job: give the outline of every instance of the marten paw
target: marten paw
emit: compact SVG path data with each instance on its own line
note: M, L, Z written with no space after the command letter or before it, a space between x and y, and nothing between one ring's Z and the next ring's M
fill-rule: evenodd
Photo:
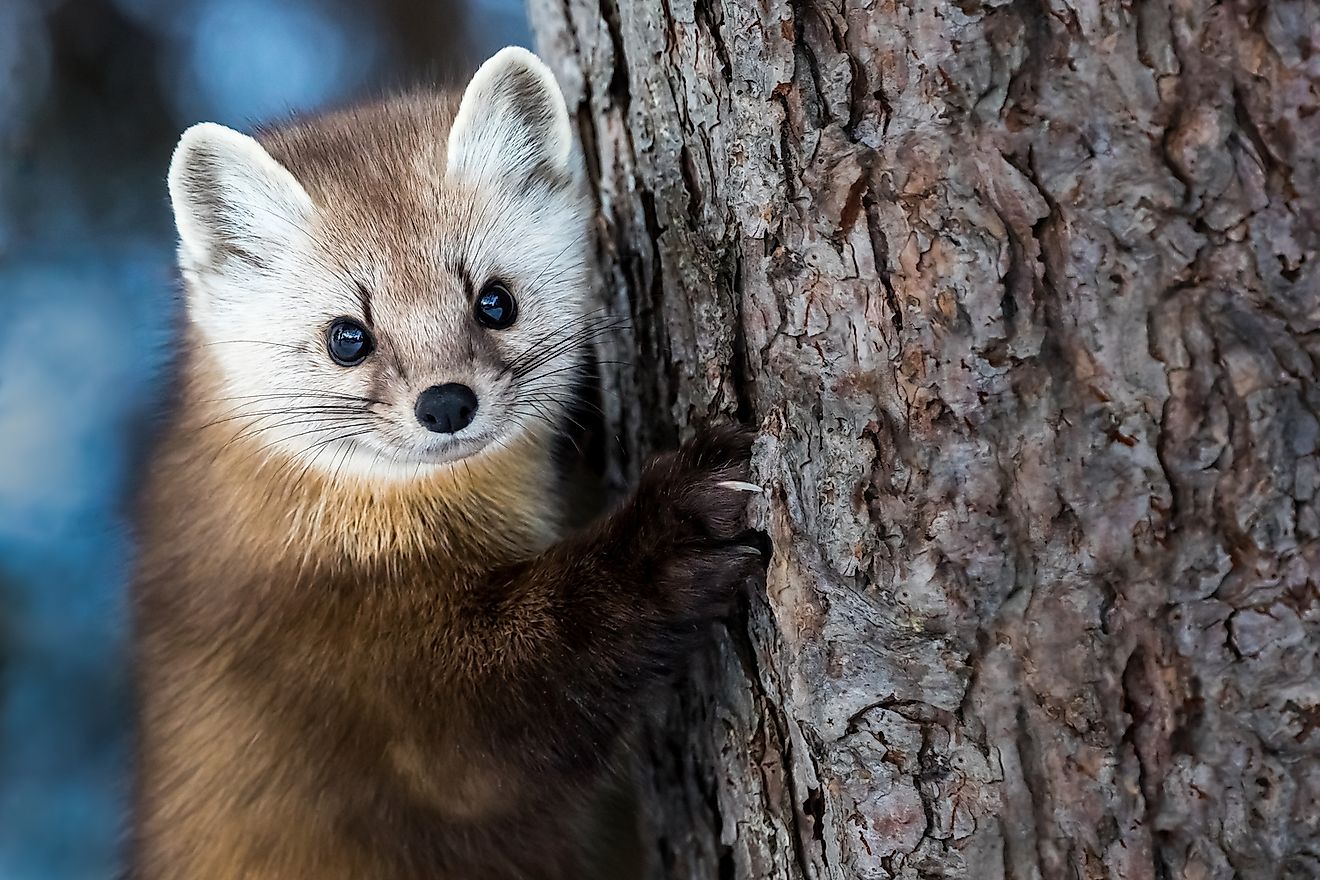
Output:
M635 501L653 545L659 587L674 598L699 606L688 610L699 614L721 612L733 598L736 588L764 566L766 555L763 536L747 528L746 511L750 492L761 490L747 481L754 432L728 425L706 429L675 452L658 457L645 469Z

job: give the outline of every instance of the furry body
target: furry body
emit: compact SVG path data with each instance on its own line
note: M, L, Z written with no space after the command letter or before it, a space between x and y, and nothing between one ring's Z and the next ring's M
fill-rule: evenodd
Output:
M760 553L739 541L744 496L718 484L745 476L750 440L734 430L715 430L648 467L632 498L582 534L563 536L551 453L555 418L522 418L531 400L554 416L563 402L545 373L579 364L585 325L582 255L535 231L488 209L531 197L582 252L586 214L553 126L536 130L516 185L484 178L491 169L454 159L450 124L472 108L455 97L399 101L266 135L262 149L222 132L190 146L172 173L190 315L179 399L143 492L136 608L141 718L133 871L136 878L378 878L579 880L584 872L589 794L646 686L671 670L759 563ZM419 387L458 379L473 384L484 406L470 428L449 437L428 436L409 415ZM468 327L473 280L494 271L525 294L526 325L505 336ZM339 313L359 315L378 340L372 358L353 371L325 363L321 323ZM497 128L465 134L477 146L519 137ZM504 89L520 101L544 83L543 75ZM508 78L540 73L519 56Z

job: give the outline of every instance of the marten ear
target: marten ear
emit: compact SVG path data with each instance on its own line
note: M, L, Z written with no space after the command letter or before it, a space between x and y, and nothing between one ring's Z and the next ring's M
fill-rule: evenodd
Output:
M200 123L185 130L173 155L167 180L180 242L180 258L185 269L204 272L236 268L250 272L265 270L273 256L304 237L312 210L312 201L298 181L254 139L218 124Z
M553 179L572 177L575 166L572 133L564 97L550 70L530 51L510 46L497 53L478 69L465 91L448 140L447 176L483 183L502 181L518 184L535 175L549 173Z

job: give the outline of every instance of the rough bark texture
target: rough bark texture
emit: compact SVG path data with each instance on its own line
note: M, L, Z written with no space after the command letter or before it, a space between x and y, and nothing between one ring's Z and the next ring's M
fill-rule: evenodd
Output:
M606 296L635 326L614 352L635 364L608 374L605 402L621 436L622 475L675 431L724 410L762 425L756 472L771 494L755 513L776 544L766 590L698 666L651 735L647 789L656 878L1295 878L1320 876L1320 464L1320 278L1320 4L1303 0L1019 0L839 0L532 0L537 34L575 109L599 196Z

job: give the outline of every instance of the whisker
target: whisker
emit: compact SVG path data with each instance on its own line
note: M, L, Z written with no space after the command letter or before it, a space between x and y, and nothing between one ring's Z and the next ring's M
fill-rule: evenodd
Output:
M565 246L542 270L527 286L528 290L534 294L540 289L536 286L550 270L557 267L558 262L568 250L575 246L580 246L585 243L582 236L578 236L568 242Z
M522 377L559 356L575 348L584 347L600 338L606 333L617 328L615 324L604 324L596 326L588 326L572 333L542 350L535 352L535 356L528 362L519 363L510 370L517 377Z
M632 366L632 362L613 360L595 360L590 362L585 361L543 372L530 373L521 377L523 384L527 384L562 373L577 370L589 372L593 366Z
M250 438L286 427L298 427L304 425L314 425L318 426L310 431L283 438L278 438L273 442L277 443L282 439L293 439L318 430L329 430L341 424L356 422L361 423L362 419L370 417L362 416L347 418L340 416L326 416L322 417L294 420L259 427L255 425L249 426L241 430L222 445L219 451L223 451L235 442Z
M316 398L330 398L348 400L366 403L381 404L385 402L372 398L327 391L310 391L302 389L276 389L272 391L259 394L237 395L206 399L204 402L210 403L227 402L235 400L254 399Z
M252 454L256 454L286 441L325 432L330 430L334 430L337 426L331 425L329 426L323 426L294 434L288 437L281 438L261 446L254 450L248 457ZM367 428L360 431L353 431L350 436L358 436L364 434L371 433L375 428ZM314 444L308 448L313 448L321 443L319 441L318 444ZM322 442L333 442L331 440ZM293 453L296 455L300 453Z
M220 340L203 343L203 347L208 347L217 345L238 344L269 345L268 346L284 348L304 353L309 350L306 346L267 340L233 339L235 340Z
M246 412L224 416L198 426L197 430L202 430L232 421L248 418L252 418L258 421L269 416L288 414L312 414L341 415L368 414L367 410L358 407L317 405L319 406L292 407L252 412Z
M558 337L574 325L581 323L587 326L592 326L593 322L600 320L613 320L607 313L607 307L601 306L580 315L575 315L539 333L521 357L514 360L510 367L517 364L521 359L535 354L545 344Z

